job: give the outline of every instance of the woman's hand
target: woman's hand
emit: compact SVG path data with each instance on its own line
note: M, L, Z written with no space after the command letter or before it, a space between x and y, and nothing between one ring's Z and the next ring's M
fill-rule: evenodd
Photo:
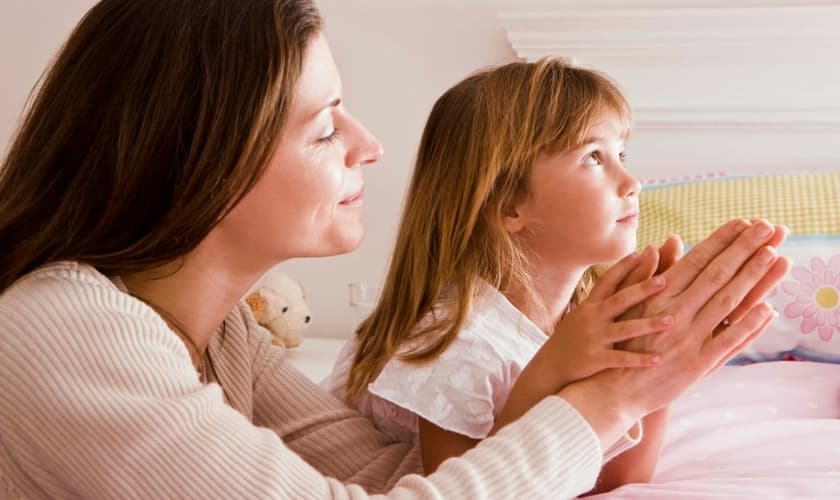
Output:
M788 259L777 257L770 243L777 237L774 226L762 221L752 224L744 220L735 220L718 229L662 274L666 279L665 288L646 301L642 313L644 317L660 317L666 314L674 315L675 323L671 331L638 338L630 343L635 351L660 353L662 360L658 365L644 370L621 368L602 371L585 380L571 384L560 392L590 423L607 447L641 417L669 404L686 389L761 333L773 317L773 310L764 303L750 306L725 329L717 329L722 320L756 294L754 290L773 287L789 269Z
M641 253L639 264L627 276L618 287L622 289L664 272L683 256L683 244L679 236L675 234L667 238L663 244L657 249L650 245ZM746 312L760 301L775 285L776 272L771 274L758 283L728 317L732 322L741 319ZM780 246L788 234L788 229L780 225L775 225L773 235L766 245L776 248ZM622 315L621 319L637 318L642 316L642 305L640 304L630 309ZM761 219L751 219L750 225L760 223Z

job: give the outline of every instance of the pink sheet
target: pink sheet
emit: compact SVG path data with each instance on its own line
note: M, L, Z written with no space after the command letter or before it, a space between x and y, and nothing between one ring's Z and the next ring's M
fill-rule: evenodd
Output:
M740 366L726 366L691 389L673 405L671 421L653 483L627 485L608 493L589 497L593 499L682 499L737 498L840 499L840 365L809 362L774 362Z

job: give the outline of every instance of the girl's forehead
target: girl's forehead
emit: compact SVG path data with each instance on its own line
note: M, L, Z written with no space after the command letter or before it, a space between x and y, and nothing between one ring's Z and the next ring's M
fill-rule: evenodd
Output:
M589 138L607 136L625 139L629 136L631 128L629 116L625 116L625 114L613 111L607 111L594 115L587 125L583 127L579 134L576 142L581 143L591 142Z

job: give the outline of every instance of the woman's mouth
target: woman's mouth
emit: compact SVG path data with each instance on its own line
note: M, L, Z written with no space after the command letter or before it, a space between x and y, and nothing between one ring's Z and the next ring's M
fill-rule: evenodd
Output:
M341 201L340 204L346 206L359 206L363 204L364 200L364 185L355 192L346 198Z

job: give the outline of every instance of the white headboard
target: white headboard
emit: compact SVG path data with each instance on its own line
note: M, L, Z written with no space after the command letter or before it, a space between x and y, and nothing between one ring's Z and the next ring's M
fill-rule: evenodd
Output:
M630 166L640 178L669 178L709 171L745 172L795 170L840 170L840 6L803 6L791 1L788 7L634 8L505 13L498 15L514 50L522 58L532 60L547 55L563 56L576 64L601 70L611 76L625 91L633 107L635 127L628 149Z

